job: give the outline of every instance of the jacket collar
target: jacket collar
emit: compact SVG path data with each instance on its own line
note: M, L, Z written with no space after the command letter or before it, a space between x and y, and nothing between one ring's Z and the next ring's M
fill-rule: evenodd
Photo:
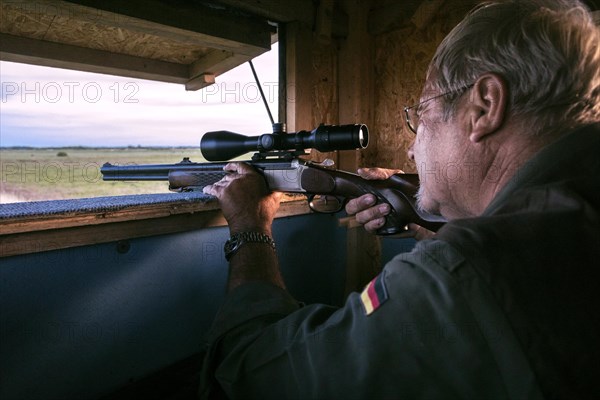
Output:
M504 203L519 190L537 185L560 181L582 178L600 180L600 123L595 123L576 130L563 136L556 141L543 148L520 168L505 186L500 191L484 211L483 215L491 215Z

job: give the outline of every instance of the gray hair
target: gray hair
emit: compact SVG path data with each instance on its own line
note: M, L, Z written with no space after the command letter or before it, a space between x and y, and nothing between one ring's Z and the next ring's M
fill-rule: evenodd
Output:
M429 68L429 74L433 69L438 73L434 84L441 92L460 91L476 81L480 75L489 72L497 73L505 79L509 92L509 109L513 114L525 117L534 135L558 127L562 129L600 121L600 28L595 25L588 10L578 1L554 0L506 0L508 1L486 3L473 10L443 41L438 48ZM454 111L454 104L450 103L446 105L446 117Z

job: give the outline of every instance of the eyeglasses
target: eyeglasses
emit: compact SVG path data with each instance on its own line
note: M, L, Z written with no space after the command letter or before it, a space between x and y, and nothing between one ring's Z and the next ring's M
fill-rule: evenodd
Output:
M463 91L473 86L473 84L471 84L460 88L450 91L444 93L427 99L417 104L408 107L404 107L406 122L408 127L412 132L416 134L419 123L420 118L419 113L420 106L428 102L447 95L458 92Z

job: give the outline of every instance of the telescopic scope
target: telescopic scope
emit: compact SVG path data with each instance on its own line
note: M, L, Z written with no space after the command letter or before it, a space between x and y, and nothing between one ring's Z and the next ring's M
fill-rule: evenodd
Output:
M311 148L324 152L339 150L346 150L367 148L368 142L368 127L363 124L353 124L349 125L322 125L311 131L300 131L296 133L271 133L258 136L247 136L227 131L215 131L205 133L201 140L200 147L204 158L209 161L226 161L252 151L263 153L275 151L299 151Z

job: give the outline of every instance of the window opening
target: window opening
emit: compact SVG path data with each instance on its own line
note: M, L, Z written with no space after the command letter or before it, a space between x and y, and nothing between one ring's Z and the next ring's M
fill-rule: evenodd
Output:
M199 147L202 135L209 131L226 130L252 135L272 132L272 127L265 115L265 109L259 88L247 63L219 76L215 84L194 92L186 92L182 85L0 61L0 203L21 202L154 193L168 193L167 182L104 182L99 168L106 162L122 165L178 163L185 156L196 162L204 162ZM275 43L272 50L254 59L253 63L261 79L260 85L271 110L278 111L278 51Z

